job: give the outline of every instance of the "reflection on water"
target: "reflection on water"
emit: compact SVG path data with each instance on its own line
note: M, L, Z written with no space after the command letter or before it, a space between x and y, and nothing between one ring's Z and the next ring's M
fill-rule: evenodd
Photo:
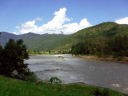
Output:
M26 61L29 65L30 70L34 72L39 78L43 80L47 80L51 77L55 76L60 78L63 82L64 83L83 82L87 84L97 85L99 86L106 87L121 91L121 92L128 93L128 65L126 64L112 62L98 61L89 61L78 58L71 56L73 55L43 55L31 56L29 60Z

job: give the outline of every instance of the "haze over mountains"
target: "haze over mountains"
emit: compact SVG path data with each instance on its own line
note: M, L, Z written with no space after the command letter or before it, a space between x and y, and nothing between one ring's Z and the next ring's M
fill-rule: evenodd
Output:
M117 24L112 22L104 22L106 23L102 23L98 25L87 28L86 28L75 33L70 35L58 34L41 34L43 35L32 33L33 32L26 33L28 34L17 35L6 32L1 32L0 42L3 46L9 39L15 39L15 40L19 39L23 39L24 41L24 42L28 48L28 49L42 51L50 50L61 49L70 49L72 44L77 43L75 42L82 40L80 39L88 38L85 36L88 36L85 34L88 34L89 37L90 36L96 35L96 37L103 36L105 36L107 38L111 36L114 36L120 34L128 34L128 25L121 24Z
M51 50L63 45L69 42L67 42L67 41L70 36L71 35L56 34L42 34L44 35L37 34L30 32L26 34L18 35L13 34L6 32L1 32L1 35L0 42L3 46L9 39L16 39L14 40L23 39L24 41L24 42L26 45L28 49L41 51Z

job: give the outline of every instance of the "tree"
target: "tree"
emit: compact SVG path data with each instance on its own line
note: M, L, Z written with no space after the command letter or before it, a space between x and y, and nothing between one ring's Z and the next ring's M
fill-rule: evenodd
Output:
M113 55L118 57L121 56L121 57L124 56L128 56L128 35L126 34L120 34L122 35L118 35L113 38L110 43L111 48L112 52Z
M19 79L26 79L26 77L29 73L29 68L28 70L27 64L24 64L24 59L28 59L29 58L26 47L23 43L23 41L21 40L16 41L12 39L10 39L7 43L4 48L0 48L1 52L0 50L0 74L11 77L15 77Z
M71 53L77 55L86 53L85 52L84 43L82 42L80 42L72 46L71 51Z

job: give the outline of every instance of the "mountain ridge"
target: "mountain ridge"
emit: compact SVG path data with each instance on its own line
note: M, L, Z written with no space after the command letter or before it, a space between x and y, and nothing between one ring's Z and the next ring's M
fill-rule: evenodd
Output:
M26 44L28 49L33 50L41 51L56 50L61 50L63 49L70 50L72 45L75 43L81 41L79 40L84 40L85 38L89 38L86 36L92 36L96 37L97 36L112 37L117 34L124 34L128 33L128 25L124 24L119 24L112 22L104 22L102 23L101 23L97 25L82 29L77 32L73 34L68 35L60 34L38 34L30 32L25 34L18 35L12 34L8 32L1 32L1 35L0 42L3 46L9 39L15 39L15 40L19 39L23 39L25 44Z
M69 35L59 34L36 34L31 32L24 34L18 35L7 32L0 32L1 33L0 42L1 45L5 45L8 40L11 39L17 40L19 39L23 39L25 44L26 45L28 49L38 51L43 51L50 50L54 49L59 46L65 44L65 40L63 39L67 39L65 38L69 37Z

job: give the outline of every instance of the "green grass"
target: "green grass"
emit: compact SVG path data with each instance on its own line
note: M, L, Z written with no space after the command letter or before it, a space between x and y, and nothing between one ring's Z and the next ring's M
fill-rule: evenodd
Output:
M75 84L59 85L54 85L46 83L41 83L37 85L36 83L29 82L13 79L1 76L0 77L0 96L96 96L91 94L95 92L93 91L96 90L96 87L91 86L87 85L79 84ZM109 90L108 89L109 93L109 96L126 96L121 93L115 91ZM97 89L101 92L102 92L105 90L102 88ZM99 95L102 96L104 95ZM106 96L105 94L104 96Z

